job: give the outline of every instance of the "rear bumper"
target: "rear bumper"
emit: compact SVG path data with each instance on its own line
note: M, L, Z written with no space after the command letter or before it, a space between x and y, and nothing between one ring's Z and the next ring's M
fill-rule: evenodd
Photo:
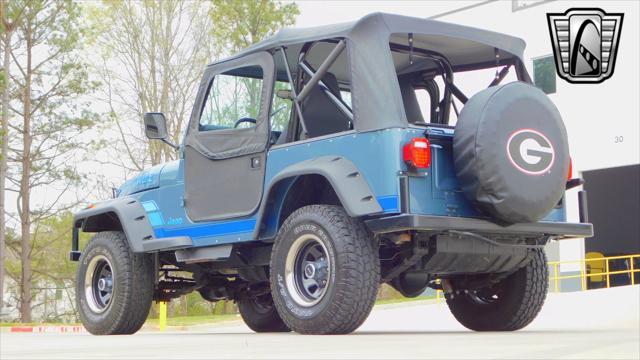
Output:
M520 223L507 226L503 226L486 220L469 218L407 214L396 215L369 220L365 222L371 232L378 234L411 230L440 232L452 230L482 234L527 235L547 235L559 239L589 237L593 236L593 226L589 223L573 223L551 222L544 221L531 223Z

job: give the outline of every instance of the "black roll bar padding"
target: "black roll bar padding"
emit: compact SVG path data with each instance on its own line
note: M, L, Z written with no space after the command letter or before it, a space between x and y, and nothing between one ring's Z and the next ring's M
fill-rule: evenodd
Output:
M308 53L316 43L321 42L333 43L337 44L341 40L333 39L324 39L322 40L312 41L304 43L298 55L298 64L296 74L296 78L295 82L292 87L296 89L296 93L299 94L302 90L304 82L303 80L306 73L300 68L299 64L304 61ZM302 129L305 136L308 134L304 121L291 121L290 127L290 131L288 136L294 139L298 136L299 132L298 124L302 125ZM300 104L297 100L297 96L295 96L293 100L297 107L300 108ZM295 113L297 117L300 118L301 110L299 114Z
M337 58L342 52L346 46L345 40L340 40L322 63L317 70L305 85L300 92L296 98L296 101L303 101L316 84L319 82L328 70L330 66L334 63ZM303 63L304 59L300 59L299 65Z
M299 121L302 127L303 132L307 135L307 129L302 113L299 102L296 101L297 95L295 84L293 80L289 66L288 58L286 54L286 50L285 46L280 48L285 67L287 76L290 83L291 90L293 97L293 101Z
M503 67L494 79L489 85L488 87L490 87L498 85L506 76L509 72L510 68L510 65L506 65L508 66Z
M447 125L448 121L450 109L447 105L451 103L452 90L453 82L453 69L447 58L443 55L437 52L419 48L411 48L408 46L396 43L390 43L390 49L400 53L416 55L433 61L441 68L443 75L445 86L442 103L443 104L441 113L438 123ZM462 93L458 88L458 93L462 94Z
M426 89L430 96L430 98L439 99L440 95L439 94L439 88L436 83L433 79L427 80L425 78L424 83L424 88ZM438 113L438 107L436 103L431 101L430 106L431 104L430 115L430 119L437 119Z
M342 112L353 122L353 115L352 111L342 100L332 93L328 86L324 82L322 79L317 82L321 89L338 108ZM314 76L314 71L311 65L304 60L299 63L300 68L309 76Z
M455 85L453 83L449 83L445 85L448 87L449 87L453 95L457 98L464 104L468 101L468 97Z

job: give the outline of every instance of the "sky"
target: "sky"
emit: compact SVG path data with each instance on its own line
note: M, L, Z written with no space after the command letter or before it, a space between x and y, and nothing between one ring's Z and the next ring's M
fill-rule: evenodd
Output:
M302 27L315 26L355 20L370 13L377 12L384 12L419 17L430 17L451 10L475 4L482 1L440 1L436 0L424 1L307 1L297 1L300 11L297 21L296 27Z

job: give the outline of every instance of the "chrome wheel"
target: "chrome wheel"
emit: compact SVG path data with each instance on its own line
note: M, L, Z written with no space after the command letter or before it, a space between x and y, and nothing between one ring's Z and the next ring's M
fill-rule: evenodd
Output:
M98 255L91 259L90 263L88 264L84 283L85 297L91 310L97 313L101 313L107 309L111 301L113 294L113 288L114 272L113 267L109 260L103 255Z
M304 307L309 307L318 303L323 297L328 289L331 272L331 265L327 250L325 246L318 237L312 234L303 234L294 241L289 250L287 255L285 267L285 281L288 291L295 302Z

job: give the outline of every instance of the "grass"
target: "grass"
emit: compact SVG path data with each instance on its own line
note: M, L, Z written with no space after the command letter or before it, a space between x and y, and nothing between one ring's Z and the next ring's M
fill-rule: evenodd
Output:
M207 315L189 316L167 317L167 326L186 326L204 324L216 323L236 320L240 320L239 314L226 314L224 315ZM152 319L148 319L145 323L147 325L157 326L160 321L156 318Z
M417 301L426 300L435 300L437 296L418 296L420 297L411 298L407 298L403 297L399 298L394 298L381 300L377 300L375 304L376 305L381 305L390 304L401 303Z

